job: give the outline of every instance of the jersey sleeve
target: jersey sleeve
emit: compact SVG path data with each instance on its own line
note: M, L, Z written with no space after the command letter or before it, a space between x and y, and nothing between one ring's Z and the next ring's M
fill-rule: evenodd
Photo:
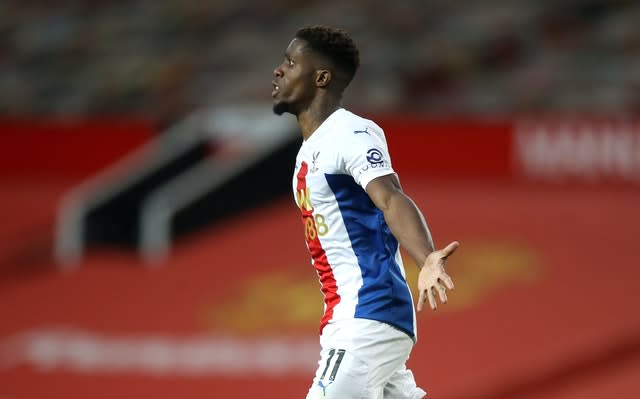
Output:
M365 189L369 182L378 177L395 173L392 167L391 161L387 146L382 131L374 131L370 130L365 133L357 133L352 136L345 148L341 149L343 154L346 173L352 176L358 185Z

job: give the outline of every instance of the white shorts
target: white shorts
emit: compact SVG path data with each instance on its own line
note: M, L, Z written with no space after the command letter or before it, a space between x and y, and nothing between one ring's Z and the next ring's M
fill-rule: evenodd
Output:
M427 392L416 386L412 372L405 365L414 343L412 339L405 333L385 323L364 319L354 319L326 325L320 338L321 348L319 365L306 399L419 399L425 396Z

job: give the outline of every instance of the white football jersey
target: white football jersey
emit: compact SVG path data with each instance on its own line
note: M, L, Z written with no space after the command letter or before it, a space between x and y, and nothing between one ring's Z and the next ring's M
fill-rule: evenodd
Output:
M301 211L306 243L311 255L313 265L318 275L324 297L325 308L320 327L320 333L327 324L346 319L361 318L385 322L415 337L415 314L410 290L407 284L398 243L386 223L382 212L372 202L365 190L368 183L375 178L394 173L383 131L379 126L344 109L339 109L329 116L302 145L297 156L293 182L294 198Z

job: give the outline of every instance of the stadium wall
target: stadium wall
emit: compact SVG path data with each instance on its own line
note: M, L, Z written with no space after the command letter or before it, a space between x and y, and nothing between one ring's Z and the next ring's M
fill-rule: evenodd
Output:
M592 184L640 184L640 120L547 117L506 120L484 119L438 120L401 116L373 117L386 131L395 167L402 175L441 178L481 178ZM0 176L70 176L78 178L87 177L108 165L148 140L155 134L153 126L141 120L119 119L71 120L0 120Z

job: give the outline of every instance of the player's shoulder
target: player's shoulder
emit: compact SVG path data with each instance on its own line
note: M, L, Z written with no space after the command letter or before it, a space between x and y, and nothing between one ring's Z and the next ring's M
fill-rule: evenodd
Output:
M337 111L337 117L336 124L338 128L336 132L342 140L349 142L370 141L372 140L377 141L381 140L384 141L384 132L382 128L373 121L345 109L341 109Z

